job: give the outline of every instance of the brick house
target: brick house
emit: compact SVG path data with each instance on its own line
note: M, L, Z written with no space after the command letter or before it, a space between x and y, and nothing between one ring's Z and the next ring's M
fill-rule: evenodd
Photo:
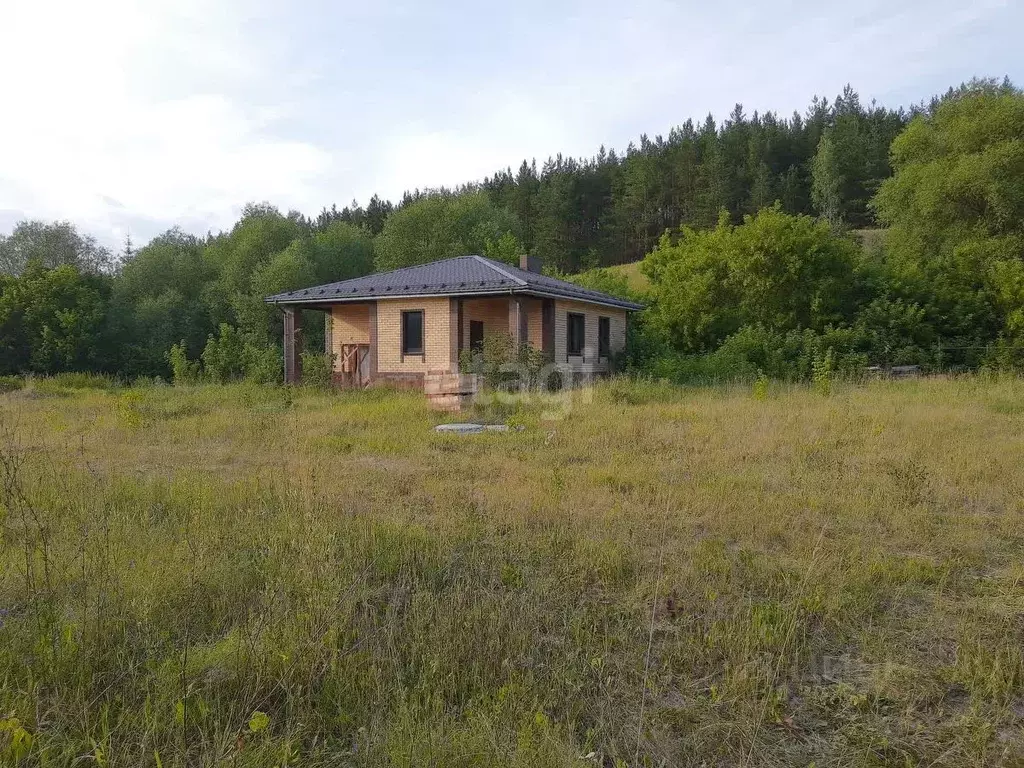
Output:
M458 374L461 351L477 348L488 334L505 333L517 345L527 343L544 352L552 362L576 371L608 372L613 358L625 349L627 312L642 309L641 305L541 274L537 260L523 256L519 268L474 254L284 293L265 298L284 310L285 382L294 383L301 379L301 309L325 311L325 351L333 356L333 378L337 386L362 387L382 380L419 387L429 375Z

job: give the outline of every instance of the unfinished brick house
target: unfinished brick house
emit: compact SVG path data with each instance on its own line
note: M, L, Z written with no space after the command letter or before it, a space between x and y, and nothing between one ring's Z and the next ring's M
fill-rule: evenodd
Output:
M643 308L637 304L541 274L536 260L523 256L519 268L474 254L274 295L265 300L284 309L285 382L296 383L301 379L301 309L326 312L326 351L333 354L333 376L336 386L361 387L382 381L420 387L430 375L457 374L462 350L479 348L487 334L508 334L516 345L527 343L546 353L551 361L577 371L608 372L613 358L625 349L627 312Z

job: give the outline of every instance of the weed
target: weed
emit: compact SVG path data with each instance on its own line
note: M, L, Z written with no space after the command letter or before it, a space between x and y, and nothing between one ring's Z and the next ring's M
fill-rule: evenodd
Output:
M812 360L812 381L815 388L821 395L826 396L830 395L832 390L832 380L834 372L834 357L833 350L830 346L824 353L819 353L815 354Z
M755 400L762 401L768 399L769 384L767 376L765 376L762 372L755 381L752 388L752 395Z

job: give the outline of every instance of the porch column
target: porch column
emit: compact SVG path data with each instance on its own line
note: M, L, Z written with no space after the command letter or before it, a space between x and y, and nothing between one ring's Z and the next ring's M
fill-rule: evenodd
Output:
M463 347L463 306L462 299L451 297L450 301L449 322L449 343L450 347L449 358L449 369L451 373L459 373L460 365L460 357Z
M552 362L554 359L555 337L555 303L553 299L542 299L542 331L541 335L542 341L542 351Z
M368 373L369 381L372 382L378 378L378 335L377 312L377 302L373 301L369 303L369 336L368 363Z
M517 297L511 297L509 300L509 333L512 339L513 349L517 350L526 342L528 337L527 330L527 312L522 299Z
M284 308L284 331L283 340L284 362L284 376L286 384L297 384L301 382L301 360L300 353L302 346L302 320L301 311L293 308Z
M329 308L325 313L324 322L324 353L330 361L333 353L333 321L332 312Z

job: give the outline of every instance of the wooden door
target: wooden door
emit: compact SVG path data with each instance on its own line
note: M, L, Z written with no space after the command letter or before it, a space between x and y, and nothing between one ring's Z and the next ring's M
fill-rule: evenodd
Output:
M370 382L370 368L369 364L370 360L369 349L369 345L359 345L357 370L358 380L357 386L362 387L366 387Z
M342 348L341 363L341 386L352 388L361 388L367 386L370 382L370 365L369 344L343 344Z

